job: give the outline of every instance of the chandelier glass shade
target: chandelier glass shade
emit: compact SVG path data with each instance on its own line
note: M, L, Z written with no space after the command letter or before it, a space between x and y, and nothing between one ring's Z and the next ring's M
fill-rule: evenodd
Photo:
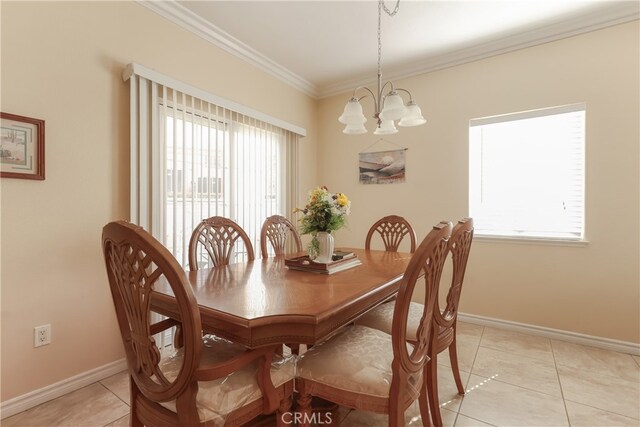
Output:
M399 132L395 126L397 120L398 126L406 127L417 126L426 123L420 108L413 100L411 94L407 89L395 88L391 80L382 84L381 59L381 15L383 9L389 16L393 16L399 11L399 0L397 1L393 12L385 7L384 0L378 0L378 60L377 93L365 86L361 86L354 89L353 94L345 106L343 113L337 120L346 126L342 132L346 134L362 134L367 132L364 124L367 120L363 113L363 109L360 101L364 98L371 96L374 102L375 111L373 116L376 121L375 135L387 135ZM399 92L406 94L409 99L406 104ZM355 95L360 91L368 92L359 98Z

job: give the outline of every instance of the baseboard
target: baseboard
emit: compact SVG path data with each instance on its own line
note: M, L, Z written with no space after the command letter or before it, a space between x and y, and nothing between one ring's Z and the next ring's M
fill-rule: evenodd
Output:
M124 358L119 360L85 372L42 388L8 400L0 403L0 419L6 418L81 388L106 378L127 369L126 361Z
M122 371L126 369L126 362L124 358L56 383L0 403L0 419L6 418L96 382ZM635 355L640 355L640 344L610 339L516 322L464 313L458 313L459 320L464 322L514 331L569 342Z
M533 325L498 319L470 314L459 313L457 318L461 321L475 324L483 326L487 326L515 331L578 344L634 355L640 355L640 344L588 335L584 334Z

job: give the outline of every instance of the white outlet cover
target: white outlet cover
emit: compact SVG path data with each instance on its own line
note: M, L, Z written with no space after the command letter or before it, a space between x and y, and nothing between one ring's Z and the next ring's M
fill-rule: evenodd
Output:
M50 344L51 342L51 324L46 325L38 326L34 328L34 347L38 347Z

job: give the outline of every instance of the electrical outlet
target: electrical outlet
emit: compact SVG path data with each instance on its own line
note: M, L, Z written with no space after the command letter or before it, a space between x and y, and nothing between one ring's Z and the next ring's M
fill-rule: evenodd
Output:
M46 325L38 326L34 328L34 347L38 347L50 344L51 342L51 324Z

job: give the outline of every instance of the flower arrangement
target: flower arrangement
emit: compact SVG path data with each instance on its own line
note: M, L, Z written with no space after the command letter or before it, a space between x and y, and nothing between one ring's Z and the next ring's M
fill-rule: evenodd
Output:
M300 230L301 234L312 234L313 237L309 247L309 255L312 257L318 254L319 249L319 245L317 237L317 232L329 232L338 230L345 225L345 217L350 214L350 207L351 203L348 198L344 193L330 193L326 186L320 186L310 191L308 202L304 209L295 209L294 212L302 212L303 216L300 219Z

